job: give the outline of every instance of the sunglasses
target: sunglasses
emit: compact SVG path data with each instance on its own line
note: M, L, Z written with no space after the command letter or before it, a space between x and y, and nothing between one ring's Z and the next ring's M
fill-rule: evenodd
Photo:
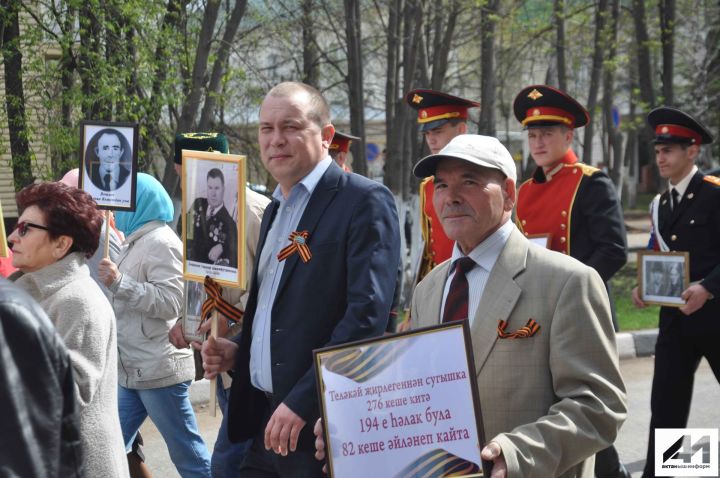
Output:
M17 230L19 237L24 237L27 233L29 228L34 228L49 231L48 227L29 222L25 221L21 221L23 222L18 222L15 228Z

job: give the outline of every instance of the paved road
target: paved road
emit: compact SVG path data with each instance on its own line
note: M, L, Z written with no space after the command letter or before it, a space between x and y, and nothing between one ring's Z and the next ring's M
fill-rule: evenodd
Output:
M621 368L628 389L629 409L628 418L621 431L616 444L622 459L634 478L639 477L644 464L647 441L647 429L650 417L649 406L653 361L651 357L621 360ZM720 386L715 379L707 363L703 360L696 375L693 404L689 423L689 427L720 427L720 409L717 405L720 398ZM170 462L165 443L149 419L141 428L146 444L145 450L148 465L157 478L173 478L179 476ZM215 418L210 417L205 406L196 407L201 432L209 447L213 446L219 425L220 414Z

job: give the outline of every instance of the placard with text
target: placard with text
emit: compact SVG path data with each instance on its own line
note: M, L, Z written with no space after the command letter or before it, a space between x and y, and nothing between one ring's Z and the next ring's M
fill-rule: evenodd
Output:
M483 465L480 454L484 441L479 399L467 321L461 321L315 351L315 363L324 429L329 473L331 477L353 478L369 476L395 478L428 477L483 477Z

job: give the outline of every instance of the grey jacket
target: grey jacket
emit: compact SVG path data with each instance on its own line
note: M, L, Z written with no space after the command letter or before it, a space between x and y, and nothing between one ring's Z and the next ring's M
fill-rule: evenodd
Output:
M117 264L121 274L109 288L113 296L111 301L118 321L118 379L121 386L133 389L148 389L168 386L194 379L194 363L190 349L177 349L168 341L168 333L181 313L183 300L182 266L182 243L172 230L164 222L154 221L144 225L127 237L118 258Z
M112 308L100 288L91 277L84 257L80 252L75 252L54 263L39 270L25 274L17 273L10 276L39 303L55 326L69 352L75 380L75 390L80 418L80 434L84 455L84 466L87 476L118 477L128 477L127 463L118 414L117 389L117 365L116 324Z

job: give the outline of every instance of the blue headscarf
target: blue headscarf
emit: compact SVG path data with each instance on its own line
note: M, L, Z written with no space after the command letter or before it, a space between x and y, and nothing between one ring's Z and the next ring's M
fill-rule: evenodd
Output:
M115 216L116 222L116 227L128 236L145 224L152 221L161 221L167 223L173 220L174 210L171 199L160 182L150 175L143 173L138 173L137 179L136 208L134 212L120 211L116 212Z

